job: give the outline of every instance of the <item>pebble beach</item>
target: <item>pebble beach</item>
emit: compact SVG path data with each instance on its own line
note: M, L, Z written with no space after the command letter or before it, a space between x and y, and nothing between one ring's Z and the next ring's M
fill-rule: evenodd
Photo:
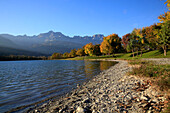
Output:
M80 86L78 84L77 89L75 89L70 93L66 94L56 101L51 101L33 109L28 110L27 112L32 113L144 113L161 112L167 102L167 100L164 95L163 95L153 87L151 82L148 80L144 80L139 78L132 75L127 75L127 72L131 71L132 67L128 65L128 61L118 60L111 60L118 62L117 64L102 72L89 81Z

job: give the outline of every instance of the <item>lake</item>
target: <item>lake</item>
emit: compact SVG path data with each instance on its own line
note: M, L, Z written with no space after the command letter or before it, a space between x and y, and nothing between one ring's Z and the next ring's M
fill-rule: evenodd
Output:
M30 109L28 108L35 106L33 105L38 104L44 102L48 102L48 100L59 97L60 96L71 91L74 88L76 88L77 84L81 84L86 81L90 79L94 76L98 74L102 71L107 69L115 64L115 62L107 61L81 61L59 60L44 60L46 61L41 60L37 61L1 61L0 64L0 112L6 112L13 109L14 110L18 109L19 111L16 112L23 112L23 110Z

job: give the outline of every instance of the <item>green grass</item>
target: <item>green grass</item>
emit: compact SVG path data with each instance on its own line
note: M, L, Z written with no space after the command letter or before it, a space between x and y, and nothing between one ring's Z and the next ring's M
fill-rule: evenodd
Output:
M170 58L170 51L167 52L167 56L164 56L164 53L158 50L154 50L156 51L151 51L146 53L141 57L146 58Z
M132 53L128 53L122 54L124 53L119 54L115 54L116 58L119 59L123 59L132 60L146 58L170 58L170 51L167 52L167 56L164 56L164 53L158 50L154 50L156 51L144 51L144 54L143 52L142 57L140 57L140 53L137 57L136 52L135 53L136 56L134 58L132 57Z
M170 72L170 65L157 65L150 63L143 63L139 68L135 68L130 74L143 76L150 77L160 77L162 75L167 75L167 72Z
M140 57L140 53L139 51L139 55L134 57L133 59L132 54L133 53L122 53L111 55L97 56L86 56L80 57L70 58L65 59L67 60L82 60L97 59L117 59L132 60L138 60L144 58L170 58L170 51L167 52L167 56L164 56L163 52L159 51L160 50L156 50L154 51L144 51L142 57ZM135 51L135 55L137 54Z

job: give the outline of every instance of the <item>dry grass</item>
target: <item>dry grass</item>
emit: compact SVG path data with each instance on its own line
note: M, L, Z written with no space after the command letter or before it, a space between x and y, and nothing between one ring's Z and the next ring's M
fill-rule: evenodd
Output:
M170 65L156 65L152 62L148 62L147 60L147 62L139 60L132 60L134 61L129 61L129 65L134 68L133 69L130 73L129 71L129 75L134 75L139 77L144 80L148 80L152 82L152 87L156 89L158 91L165 95L166 93L166 99L167 97L168 101L170 100ZM167 106L165 106L165 109L163 113L170 113L170 102L168 102Z

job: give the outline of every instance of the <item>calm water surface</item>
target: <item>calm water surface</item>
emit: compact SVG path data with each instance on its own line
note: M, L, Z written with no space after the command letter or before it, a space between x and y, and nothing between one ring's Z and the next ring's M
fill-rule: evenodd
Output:
M55 97L59 97L61 95L70 91L71 91L71 89L76 87L76 84L80 84L83 82L88 80L102 71L109 68L109 67L114 65L115 63L116 62L102 61L78 61L60 60L44 61L40 60L42 61L1 61L0 64L0 112L5 112L15 108L19 107L19 110L22 106L25 109L27 109L35 104L39 102L46 101L50 99ZM20 112L23 112L22 108Z

